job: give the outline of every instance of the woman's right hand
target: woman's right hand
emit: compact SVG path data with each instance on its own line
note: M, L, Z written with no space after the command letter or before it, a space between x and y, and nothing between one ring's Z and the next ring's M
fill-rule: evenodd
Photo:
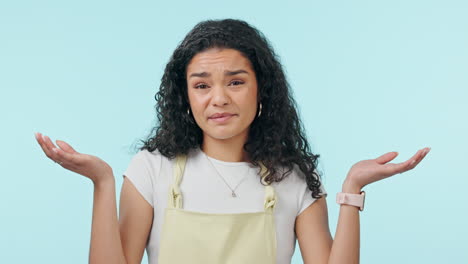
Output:
M47 157L61 165L64 168L82 175L92 180L95 185L114 180L112 168L105 162L98 157L77 152L71 146L65 142L60 140L56 140L57 148L50 139L50 138L39 133L35 133L36 139Z

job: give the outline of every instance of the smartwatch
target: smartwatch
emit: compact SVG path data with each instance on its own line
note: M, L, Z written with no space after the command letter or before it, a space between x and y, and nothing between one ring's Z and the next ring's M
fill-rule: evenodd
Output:
M364 207L365 196L365 192L361 190L360 194L345 193L341 192L337 193L336 200L337 203L341 205L342 204L350 205L358 207L360 211L363 211Z

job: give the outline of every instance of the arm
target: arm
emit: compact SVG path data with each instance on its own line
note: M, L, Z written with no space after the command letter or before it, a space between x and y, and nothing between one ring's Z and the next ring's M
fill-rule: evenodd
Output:
M354 206L342 204L340 207L339 217L335 236L328 263L359 263L360 237L360 223L359 208ZM351 186L344 184L341 192L360 194L360 188Z
M35 133L36 139L48 158L58 163L64 168L89 178L94 183L94 192L93 209L89 263L114 263L127 264L140 263L151 227L153 216L153 208L125 176L120 198L120 224L117 217L115 190L115 180L112 169L106 162L95 156L77 152L72 146L61 140L56 141L58 149L49 138L41 133Z
M359 208L348 205L341 205L337 227L334 241L332 241L328 224L328 216L326 202L324 198L320 198L311 205L296 218L296 232L302 256L305 264L326 263L332 264L345 263L359 263L360 236ZM389 163L385 164L396 157L397 153L393 152L387 153L376 159L360 161L353 166L347 176L342 188L342 192L353 193L360 193L361 189L368 184L414 168L425 156L430 149L424 149L417 152L413 157L406 161L398 164Z
M120 198L119 218L120 220L120 232L123 249L128 264L141 263L141 262L151 229L153 221L154 209L144 198L138 191L128 178L124 177Z
M130 181L125 176L120 197L119 223L117 218L115 192L115 186L114 181L105 184L95 185L91 239L89 263L117 263L126 264L141 263L141 262L153 219L153 208L141 195Z
M329 256L333 241L329 228L328 221L328 212L326 198L322 197L314 202L299 215L296 217L295 226L295 230L304 264L328 263Z
M119 232L116 206L115 185L114 177L112 175L111 180L100 184L95 184L94 189L93 211L92 222L89 261L90 264L99 263L117 263L126 264L125 256L124 256Z
M334 241L329 230L327 206L325 197L322 197L313 203L296 218L296 232L303 260L305 264L344 263L359 263L359 208L347 205L341 205L337 228ZM347 189L343 188L344 193Z

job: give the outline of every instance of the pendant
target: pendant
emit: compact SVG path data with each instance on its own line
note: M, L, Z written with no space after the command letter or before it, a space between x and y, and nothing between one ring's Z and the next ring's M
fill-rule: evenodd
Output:
M232 197L237 197L234 191L232 191Z

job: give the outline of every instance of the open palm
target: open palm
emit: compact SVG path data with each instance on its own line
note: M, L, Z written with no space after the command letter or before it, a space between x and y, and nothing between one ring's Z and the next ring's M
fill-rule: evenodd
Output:
M50 138L39 133L36 134L36 139L47 157L61 165L64 168L82 175L92 180L94 184L100 183L113 178L112 169L109 165L98 157L78 152L67 143L58 139L56 142L58 147L54 145Z
M393 159L399 154L396 152L389 152L375 159L364 160L360 161L353 165L347 175L346 180L349 184L360 189L369 184L389 177L399 173L403 173L416 167L425 156L429 152L430 148L425 148L420 150L408 160L400 163L387 163Z

